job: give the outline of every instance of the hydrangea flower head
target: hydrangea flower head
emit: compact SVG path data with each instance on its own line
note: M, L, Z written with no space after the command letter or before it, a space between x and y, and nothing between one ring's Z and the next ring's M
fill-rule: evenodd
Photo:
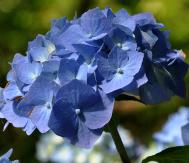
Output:
M168 34L162 30L163 25L156 22L152 15L147 13L131 16L123 9L114 14L109 7L103 10L96 8L88 11L79 17L69 21L66 17L58 19L52 21L51 29L44 35L38 35L34 40L29 42L25 57L17 52L11 63L11 69L7 75L8 85L4 88L0 89L0 117L5 119L14 126L21 128L30 135L36 128L42 133L52 130L58 135L68 138L71 143L84 147L91 147L102 132L104 126L108 123L112 116L114 100L117 96L124 93L128 93L140 97L143 103L157 103L167 100L174 95L185 96L185 88L183 79L189 66L183 61L179 51L171 49L168 39Z

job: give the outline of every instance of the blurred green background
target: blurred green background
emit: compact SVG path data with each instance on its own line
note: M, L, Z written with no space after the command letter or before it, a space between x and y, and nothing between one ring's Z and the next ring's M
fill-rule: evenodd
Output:
M6 85L5 77L10 67L8 63L12 60L13 56L17 52L24 54L27 48L28 41L33 40L37 34L44 34L50 29L50 23L53 18L58 18L66 16L71 20L77 12L78 16L89 9L99 6L100 8L111 7L115 11L124 8L128 10L131 15L140 12L151 12L154 14L158 21L166 25L166 29L170 30L172 47L176 49L182 49L186 55L186 60L189 60L187 56L189 52L189 0L0 0L0 84L2 88ZM189 102L188 95L186 100L175 97L169 102L154 106L143 106L133 102L129 103L125 103L123 102L115 105L116 111L120 118L120 122L127 128L131 130L134 136L138 137L143 143L148 144L151 139L151 134L155 131L159 130L171 112L175 112L179 106L188 106ZM16 150L14 150L13 158L17 158L23 163L34 163L38 162L35 158L35 144L39 137L39 133L37 131L29 137L24 134L20 129L16 129L11 126L3 133L2 129L5 122L1 119L0 126L0 154L12 147ZM187 88L187 96L189 93L189 73L186 78Z

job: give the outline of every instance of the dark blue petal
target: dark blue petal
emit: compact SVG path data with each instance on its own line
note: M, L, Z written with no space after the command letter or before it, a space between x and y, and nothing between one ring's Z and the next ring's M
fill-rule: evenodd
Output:
M111 38L106 37L105 42L109 47L111 49L115 46L116 46L122 49L123 50L132 50L132 51L136 50L137 46L136 42L133 36L131 35L133 34L123 32L123 31L117 28L113 30L109 33L109 37Z
M75 110L70 103L64 102L63 99L59 99L54 105L50 116L49 125L50 129L58 135L64 137L68 138L72 138L77 134L78 128L78 119Z
M66 102L73 106L75 109L79 109L81 114L81 118L79 113L78 115L90 129L95 129L103 127L110 119L112 114L113 104L114 100L109 98L103 93L95 92L93 88L90 86L77 80L75 80L70 83L62 87L57 94L57 100L61 99Z
M81 65L76 61L72 59L70 60L66 59L62 59L60 63L60 69L59 67L58 75L61 85L64 85L68 83L74 79L82 80L82 81L86 82L87 80L87 68L85 64Z
M171 59L157 64L153 64L150 66L146 66L147 71L147 76L149 81L143 86L140 89L140 95L142 100L147 103L157 103L168 100L173 96L178 95L184 98L186 93L185 86L183 79L186 74L188 69L188 64L184 63L182 59L176 58L175 59ZM153 91L155 90L160 90L158 91Z
M102 129L90 130L92 129L87 128L85 124L81 121L79 121L78 130L77 135L70 141L74 144L80 147L85 148L91 148L97 140L101 135L103 131Z

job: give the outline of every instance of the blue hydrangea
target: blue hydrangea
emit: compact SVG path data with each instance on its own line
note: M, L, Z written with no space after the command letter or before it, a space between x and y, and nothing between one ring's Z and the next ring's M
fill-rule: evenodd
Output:
M186 123L183 125L181 130L182 134L182 139L184 143L184 145L189 145L189 121L188 123L189 119L189 115L187 118L187 121L188 119L187 123ZM189 110L189 108L187 107L185 108Z
M19 161L18 160L12 161L9 160L10 156L11 157L13 150L14 149L10 149L9 151L4 154L5 155L0 156L0 162L3 163L19 163Z
M134 32L135 36L138 46L138 50L144 54L144 63L143 63L147 78L148 78L148 82L139 88L139 94L143 102L152 104L155 103L159 103L170 99L173 95L177 95L182 97L186 96L184 81L184 77L186 74L188 69L188 65L182 60L184 59L181 51L171 49L171 47L168 38L170 34L166 31L162 31L163 25L156 22L155 18L149 13L143 13L132 16L136 23L136 27Z
M155 140L159 143L158 144L165 146L165 145L174 146L179 146L184 145L184 143L182 139L181 128L185 125L187 124L189 117L189 109L186 107L181 107L178 112L175 113L169 116L168 120L163 127L162 131L155 133L154 136Z
M8 83L5 88L0 89L0 117L5 119L16 127L22 128L27 134L31 134L36 128L42 133L52 130L57 134L70 140L71 143L84 147L91 147L102 132L104 126L108 123L111 118L113 110L114 98L122 94L127 93L139 97L143 103L157 103L168 100L174 95L185 96L185 88L183 79L189 66L183 61L180 51L171 49L167 32L162 30L163 25L156 22L152 15L147 13L131 16L123 9L114 14L110 8L102 10L96 8L88 11L79 17L70 21L66 18L57 19L52 21L51 29L44 35L38 35L34 40L29 42L27 50L24 56L18 53L14 57L11 63L11 68L7 76Z

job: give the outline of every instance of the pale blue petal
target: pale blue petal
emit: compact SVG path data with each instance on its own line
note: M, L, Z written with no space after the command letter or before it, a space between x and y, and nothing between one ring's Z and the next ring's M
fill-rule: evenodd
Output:
M14 66L14 70L16 74L16 78L17 78L21 81L26 84L32 84L40 74L42 69L41 64L39 63L22 63L18 64Z
M49 121L51 110L53 108L48 108L48 106L44 105L40 105L42 106L37 106L33 108L32 112L31 112L29 117L33 123L34 123L38 130L42 133L47 133L45 132L49 131L48 123Z
M91 148L97 140L101 135L103 131L101 130L103 129L92 130L86 127L86 125L81 121L79 121L77 136L75 136L75 138L71 140L71 144L72 143L80 147L85 148Z
M8 84L4 89L3 94L5 99L8 100L12 100L17 97L19 96L23 96L23 95L20 91L16 83L14 82L9 82Z
M81 25L84 30L89 36L89 37L97 40L103 37L109 32L111 28L111 24L110 23L103 13L99 8L95 8L88 11L83 14L80 19L81 21L80 20Z

